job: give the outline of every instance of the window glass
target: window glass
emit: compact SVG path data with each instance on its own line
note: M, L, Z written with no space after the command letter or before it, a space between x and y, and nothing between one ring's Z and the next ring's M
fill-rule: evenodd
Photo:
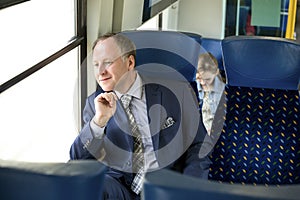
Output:
M40 162L63 162L69 160L69 148L78 133L76 125L78 121L77 116L77 110L78 104L77 95L77 65L78 49L75 49L63 56L7 90L0 95L0 119L1 123L0 130L0 159Z
M40 162L63 162L69 160L69 149L71 144L78 133L78 79L78 53L79 49L76 48L0 94L0 119L1 123L0 130L0 159ZM0 10L0 52L1 56L0 63L0 85L22 72L48 57L66 45L71 38L75 35L75 11L74 0L31 0L20 4Z
M227 0L226 23L225 32L225 36L240 35L257 35L266 36L285 37L288 16L289 0L276 0L272 1L268 0Z
M0 62L0 84L2 84L28 68L41 61L61 48L73 37L75 32L74 19L74 0L31 0L26 2L0 10L0 25L1 29L0 34L0 53L1 57Z
M300 0L297 0L297 5L296 18L295 33L296 31L295 35L296 33L296 40L299 44L300 42ZM300 89L300 85L299 83L299 87Z

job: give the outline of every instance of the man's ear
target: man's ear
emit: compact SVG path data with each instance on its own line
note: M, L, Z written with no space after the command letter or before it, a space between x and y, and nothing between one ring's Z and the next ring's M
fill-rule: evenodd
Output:
M135 59L133 55L129 55L128 58L128 69L131 70L135 68Z

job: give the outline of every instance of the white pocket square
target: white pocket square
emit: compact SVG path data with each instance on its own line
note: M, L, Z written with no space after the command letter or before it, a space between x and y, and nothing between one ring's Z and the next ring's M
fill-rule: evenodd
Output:
M165 129L171 126L175 123L174 119L171 117L167 117L167 118L162 128L163 129Z

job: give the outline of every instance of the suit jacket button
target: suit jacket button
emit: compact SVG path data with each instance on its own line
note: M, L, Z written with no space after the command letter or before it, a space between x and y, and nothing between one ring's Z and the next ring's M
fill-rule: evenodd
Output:
M127 165L130 166L131 166L131 162L129 161L127 161Z
M131 184L130 180L126 179L125 180L126 185L130 186Z

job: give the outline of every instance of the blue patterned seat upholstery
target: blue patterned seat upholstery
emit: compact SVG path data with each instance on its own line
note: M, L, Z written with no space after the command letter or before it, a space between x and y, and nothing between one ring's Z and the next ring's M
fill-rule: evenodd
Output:
M219 108L225 108L224 125L222 131L214 133L213 137L217 139L211 158L213 163L210 169L209 178L213 180L217 180L222 182L275 185L300 183L300 104L298 88L300 73L300 45L284 39L280 39L261 37L231 37L226 39L222 42L223 56L227 78L227 83L225 89L225 106L220 104Z

